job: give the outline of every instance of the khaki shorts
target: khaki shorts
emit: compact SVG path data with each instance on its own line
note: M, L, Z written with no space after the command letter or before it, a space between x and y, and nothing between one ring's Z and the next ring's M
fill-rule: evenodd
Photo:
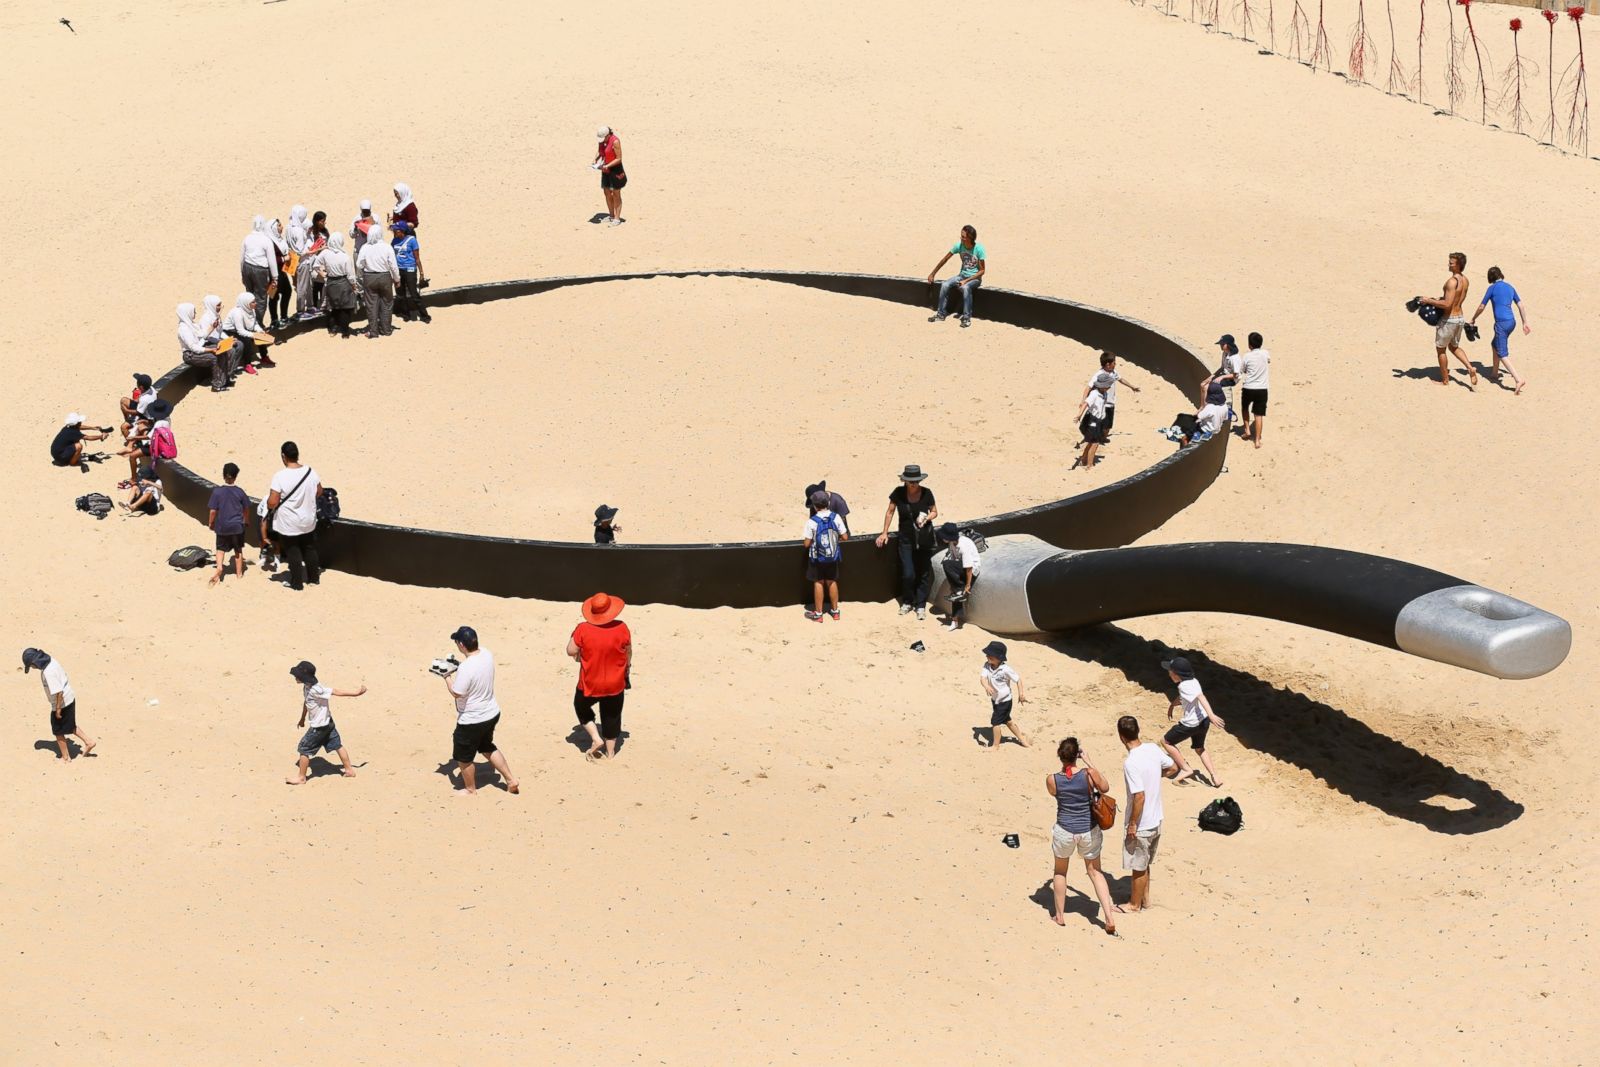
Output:
M1436 348L1445 349L1459 344L1465 323L1462 317L1452 317L1441 322L1436 328Z
M1155 858L1162 828L1158 826L1152 829L1137 831L1134 838L1124 838L1123 855L1123 868L1128 871L1141 872L1148 870Z
M1052 850L1055 858L1059 860L1070 859L1075 853L1087 861L1097 859L1101 856L1103 835L1100 827L1092 825L1089 832L1074 834L1057 824L1053 829L1052 838Z

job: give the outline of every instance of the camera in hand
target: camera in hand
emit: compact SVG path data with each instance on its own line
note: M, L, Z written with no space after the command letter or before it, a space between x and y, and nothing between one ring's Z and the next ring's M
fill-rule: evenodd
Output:
M447 677L454 673L460 665L455 656L452 655L442 659L434 659L428 668L430 672L442 677Z

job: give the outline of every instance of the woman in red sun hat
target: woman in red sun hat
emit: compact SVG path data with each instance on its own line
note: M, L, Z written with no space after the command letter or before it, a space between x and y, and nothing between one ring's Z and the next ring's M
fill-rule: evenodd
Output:
M601 592L586 599L581 608L583 618L571 635L566 650L568 655L580 663L580 671L574 699L574 706L579 724L588 732L592 742L586 756L593 761L614 757L620 733L625 691L628 687L632 655L631 632L618 618L625 605L621 598ZM596 727L596 704L599 711L599 723Z

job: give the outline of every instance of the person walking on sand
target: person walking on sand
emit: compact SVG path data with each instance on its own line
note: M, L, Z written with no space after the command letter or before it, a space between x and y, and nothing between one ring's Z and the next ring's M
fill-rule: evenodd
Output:
M1497 266L1491 266L1487 275L1489 284L1471 321L1474 325L1486 306L1493 304L1494 332L1492 343L1493 365L1491 380L1500 382L1500 371L1502 364L1516 382L1515 395L1519 395L1527 382L1510 364L1508 342L1516 327L1516 313L1520 311L1524 335L1531 333L1526 309L1516 289L1505 281L1503 273Z
M625 693L630 684L631 665L633 649L630 630L618 617L626 604L619 598L600 592L587 599L581 607L582 620L573 631L566 648L567 655L579 663L580 670L574 697L574 706L579 724L589 734L591 745L586 754L590 760L609 759L615 756L617 743L620 736ZM599 725L596 729L595 705L599 707Z
M1101 427L1102 435L1108 438L1114 424L1117 389L1119 384L1125 385L1134 392L1142 391L1117 371L1117 357L1109 351L1100 352L1098 372L1091 374L1080 402L1087 404L1091 393L1097 389L1097 383L1101 373L1111 375L1111 384L1105 393L1104 401L1105 411Z
M813 513L806 522L803 534L803 541L807 556L807 579L814 584L814 609L806 612L806 619L819 622L823 619L825 590L831 605L826 612L834 621L840 620L838 579L842 554L842 544L849 538L843 522L830 508L830 497L827 491L819 489L811 495L810 503Z
M450 635L463 659L455 671L442 678L455 704L457 723L453 736L453 758L458 765L464 796L477 794L476 756L482 753L505 780L508 793L515 795L520 792L520 783L513 775L504 754L497 747L494 738L501 711L495 697L495 662L492 652L480 647L478 635L472 627L460 626Z
M232 563L236 577L242 579L244 572L244 553L246 516L250 506L249 498L242 489L235 484L241 469L231 460L222 467L225 484L213 490L208 501L208 526L215 533L216 569L208 584L215 585L222 581L228 552L232 552Z
M1257 450L1262 446L1269 391L1270 352L1264 348L1262 334L1252 331L1247 338L1248 350L1242 358L1242 368L1239 379L1241 407L1238 414L1246 438L1251 440Z
M608 213L607 226L614 227L622 224L622 190L628 182L622 159L622 151L619 137L610 127L603 125L597 128L597 151L592 167L600 172L600 181Z
M999 751L1002 739L1001 728L1008 729L1023 747L1030 747L1027 739L1014 722L1012 715L1014 703L1027 703L1020 675L1007 662L1007 645L995 639L983 648L985 663L981 670L980 681L992 705L990 752Z
M959 256L962 265L958 274L939 282L939 296L935 314L929 318L928 322L943 322L947 317L946 311L947 299L952 287L959 288L963 298L962 327L970 327L974 292L981 287L986 270L986 251L983 245L977 243L977 231L972 225L962 226L958 241L941 259L926 280L931 285L935 284L935 276L952 256Z
M1088 470L1094 466L1098 449L1107 439L1106 421L1107 411L1107 397L1116 380L1113 374L1101 370L1093 377L1077 412L1077 419L1084 447L1077 464Z
M25 674L34 669L40 670L42 683L50 708L50 729L59 751L63 767L69 765L72 758L68 737L76 735L83 744L83 755L88 756L99 743L79 729L76 719L76 700L75 693L61 664L47 653L34 647L23 650L22 659Z
M1062 770L1046 776L1047 792L1057 800L1057 820L1052 830L1054 923L1065 926L1064 911L1070 860L1075 853L1082 856L1101 908L1102 922L1108 935L1117 936L1114 916L1124 910L1111 902L1109 888L1101 866L1103 834L1093 815L1093 794L1109 792L1109 781L1091 765L1087 754L1082 751L1077 738L1069 736L1057 746Z
M900 476L901 485L890 493L882 530L875 540L876 547L883 548L888 542L890 522L898 516L898 548L900 587L899 614L903 615L914 610L919 621L925 619L925 609L932 587L932 558L936 545L934 522L939 515L933 491L922 483L926 477L918 464L906 464Z
M1138 721L1132 716L1122 716L1117 722L1118 734L1128 753L1123 768L1127 799L1123 853L1123 868L1131 872L1132 885L1128 911L1138 912L1150 907L1149 874L1160 839L1163 816L1161 790L1161 779L1177 774L1176 764L1160 746L1140 741Z
M1440 309L1444 315L1435 330L1435 347L1440 370L1440 385L1449 385L1449 368L1446 353L1447 349L1469 371L1471 387L1478 385L1478 376L1475 369L1460 348L1460 341L1465 324L1463 309L1470 283L1463 274L1468 260L1463 252L1451 252L1448 261L1450 275L1445 284L1441 298L1418 297L1419 302Z
M355 690L342 690L318 683L315 666L307 661L301 661L291 668L290 674L302 687L301 708L298 727L306 730L297 746L298 760L296 774L286 779L286 784L301 785L306 783L311 758L321 751L337 754L342 764L341 775L348 778L356 776L351 759L331 715L331 701L332 697L353 698L366 694L367 688L364 684Z
M1175 657L1160 664L1177 687L1177 694L1170 702L1166 713L1169 720L1180 704L1184 710L1179 722L1170 727L1161 743L1163 749L1176 765L1178 772L1174 780L1175 785L1185 783L1196 776L1196 771L1187 765L1176 747L1187 739L1205 766L1210 785L1220 788L1222 783L1215 770L1206 748L1206 737L1212 721L1225 730L1227 725L1213 710L1188 660L1183 657Z

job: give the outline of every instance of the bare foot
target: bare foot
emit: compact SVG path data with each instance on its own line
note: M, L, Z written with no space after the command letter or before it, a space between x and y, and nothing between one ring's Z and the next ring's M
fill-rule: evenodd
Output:
M1212 787L1219 789L1223 786L1223 782L1220 780L1213 780L1211 783Z
M516 795L520 793L520 786L518 782L509 782L507 786L508 792L513 795Z
M1476 387L1479 382L1479 375L1474 371L1470 371L1470 378L1469 387Z
M84 750L83 755L87 756L92 753L98 742L96 741L86 741L84 744Z
M1056 925L1064 927L1066 925L1063 914L1058 913L1053 915L1053 920Z
M1116 913L1123 914L1127 914L1127 909L1118 904L1112 904L1111 911Z
M343 777L351 778L356 776L355 770L351 768L346 768L341 771Z
M1186 784L1195 776L1196 771L1191 768L1180 772L1173 780L1174 784L1180 785Z
M475 796L478 790L474 789L463 789L454 791L452 795L457 797L468 796Z
M286 783L287 784L294 786L305 784L306 780L304 777L293 777L285 779Z
M597 747L586 752L586 758L593 762L599 762L607 758L602 748Z
M1522 380L1516 387L1514 391L1514 395L1520 395L1527 382Z
M216 585L220 582L221 578L220 574L214 574L210 579L207 586L212 586Z
M1105 930L1108 936L1119 937L1115 924L1105 924Z

